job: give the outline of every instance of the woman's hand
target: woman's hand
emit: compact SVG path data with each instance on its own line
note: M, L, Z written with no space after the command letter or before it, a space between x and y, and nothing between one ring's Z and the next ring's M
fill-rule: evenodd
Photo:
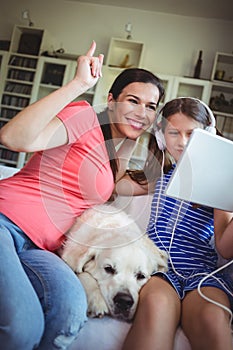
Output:
M78 65L76 73L75 79L84 84L84 88L86 85L86 89L88 89L95 85L98 80L102 75L102 70L103 60L104 56L101 54L97 57L93 56L96 49L96 45L95 41L93 41L86 55L80 56L78 59Z

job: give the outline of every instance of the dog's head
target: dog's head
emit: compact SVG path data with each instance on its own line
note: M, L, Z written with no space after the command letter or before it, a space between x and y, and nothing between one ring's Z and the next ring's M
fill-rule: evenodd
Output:
M94 217L88 213L84 220L79 221L69 235L62 254L62 258L68 263L77 274L84 272L88 272L97 282L110 314L114 317L129 321L133 318L137 306L139 293L140 289L149 279L152 273L159 270L163 271L167 269L167 257L165 253L157 248L153 242L145 235L140 231L138 227L126 214L121 212L118 217L107 214L101 214L102 220L95 220L96 227L92 226ZM84 239L83 233L85 233L85 243L80 244L81 237ZM74 241L74 237L77 237L78 243Z
M166 256L155 247L153 242L149 241L147 237L144 236L138 240L123 247L108 249L100 249L96 250L90 249L89 254L87 251L86 259L87 261L83 267L83 271L85 271L92 275L96 280L107 305L110 313L113 317L123 319L129 322L133 317L137 306L139 293L142 286L147 282L154 271L165 270L167 265L166 260Z

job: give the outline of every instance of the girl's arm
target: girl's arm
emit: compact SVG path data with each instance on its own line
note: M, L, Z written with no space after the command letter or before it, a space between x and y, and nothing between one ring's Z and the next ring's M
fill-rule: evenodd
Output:
M93 42L90 47L86 55L78 57L78 64L76 73L74 78L67 84L38 101L28 106L19 113L0 130L0 142L10 149L16 151L32 152L42 150L59 146L68 143L66 129L62 122L56 117L57 113L78 96L82 94L90 88L95 85L101 75L101 71L103 62L103 54L93 58L97 43Z
M227 212L221 210L215 209L214 212L214 216L215 238L215 242L216 248L219 253L223 258L228 259L232 259L233 257L233 213Z
M155 182L143 185L141 185L135 181L131 179L131 177L127 174L126 174L116 183L115 187L114 192L115 193L122 196L129 196L144 195L149 193L153 193Z

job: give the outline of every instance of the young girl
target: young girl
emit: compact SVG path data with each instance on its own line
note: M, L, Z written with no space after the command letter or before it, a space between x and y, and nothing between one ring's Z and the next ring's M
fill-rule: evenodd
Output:
M178 160L184 149L194 128L206 128L213 125L213 116L211 111L199 100L192 98L177 98L165 104L161 111L162 120L158 120L156 133L159 146L165 156L174 159L174 164L168 172L163 174L156 184L148 229L148 233L158 247L166 251L169 256L169 265L167 273L156 273L142 289L138 309L132 326L126 339L123 349L172 350L177 327L181 325L190 342L192 349L203 349L228 350L232 349L232 343L229 311L233 287L228 277L221 273L217 273L204 279L207 275L212 273L217 267L217 255L212 243L214 228L213 209L166 197L164 193L165 188ZM205 298L204 296L222 305L221 307ZM222 212L222 216L229 217L230 213ZM198 291L199 282L200 287L203 298Z
M94 41L86 55L79 57L76 75L68 84L24 109L0 130L0 141L7 147L14 151L34 152L32 156L23 169L13 176L0 182L0 301L0 348L5 349L42 350L67 349L77 335L86 320L87 303L84 290L76 275L55 253L64 240L66 231L71 227L75 220L85 209L107 201L111 195L115 184L125 174L125 167L136 140L155 121L155 111L164 91L159 79L149 71L137 68L123 71L115 80L108 95L108 108L99 117L86 101L71 102L95 84L101 75L103 56L93 57L96 45ZM122 143L118 155L115 151L115 145Z

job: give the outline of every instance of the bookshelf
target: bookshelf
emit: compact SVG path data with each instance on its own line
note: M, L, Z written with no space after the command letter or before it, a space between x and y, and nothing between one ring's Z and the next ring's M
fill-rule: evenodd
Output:
M1 76L1 82L0 89L1 97L0 106L1 110L0 125L1 127L17 114L21 110L36 100L36 96L33 92L33 88L35 81L35 77L40 54L46 47L47 34L43 29L31 27L20 26L16 25L13 29L9 51L5 55L0 55L1 57L2 68L0 72ZM0 162L1 164L19 168L23 166L27 158L25 153L14 152L7 149L2 145L0 145Z
M209 104L216 118L216 123L217 127L224 137L228 138L233 140L233 54L227 53L217 52L215 56L211 76L211 87Z

